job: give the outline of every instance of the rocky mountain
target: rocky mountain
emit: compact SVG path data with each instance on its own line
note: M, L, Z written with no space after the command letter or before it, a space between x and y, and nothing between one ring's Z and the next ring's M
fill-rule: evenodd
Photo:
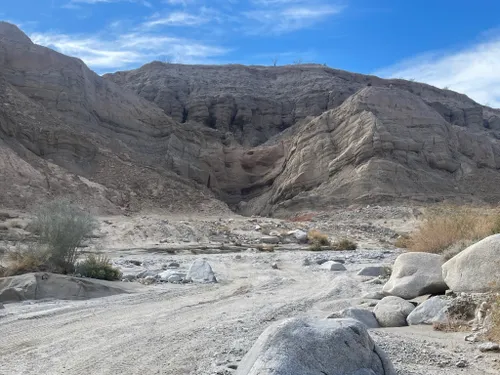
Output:
M154 62L132 71L99 76L87 68L83 62L35 44L15 26L0 22L0 167L2 171L0 205L17 207L38 202L51 196L68 195L104 210L156 208L167 210L224 210L226 203L244 213L285 214L290 211L357 202L408 200L474 199L495 202L499 200L500 164L500 111L479 105L464 95L423 84L401 80L389 80L341 71L318 65L299 65L278 67L228 66L191 66Z

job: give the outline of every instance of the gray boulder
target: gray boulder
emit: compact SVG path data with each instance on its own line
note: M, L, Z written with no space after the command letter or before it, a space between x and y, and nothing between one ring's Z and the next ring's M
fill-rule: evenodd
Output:
M182 281L186 277L186 273L181 272L177 270L171 269L169 269L159 274L158 276L161 281L177 283Z
M382 299L375 307L373 312L377 320L381 327L395 327L406 326L407 322L406 320L409 314L415 309L414 305L407 301L399 297L389 296Z
M292 318L268 327L261 335L239 365L235 375L316 375L320 374L337 375L353 374L360 375L396 375L395 370L386 355L372 340L363 324L358 321L350 319L305 320L297 318Z
M301 230L296 230L293 235L297 242L300 243L306 243L308 239L307 233Z
M487 342L480 344L478 347L479 351L484 352L489 352L491 351L496 352L500 351L500 345L496 343L492 342Z
M217 281L211 266L206 260L202 259L196 259L191 265L186 276L186 281L198 283L216 283Z
M79 278L63 275L47 273L30 273L16 276L0 278L0 303L5 303L18 302L26 300L54 299L65 300L81 300L104 297L123 293L127 293L125 290L117 287L118 284L108 281L86 278Z
M408 325L431 324L439 322L440 323L444 323L448 321L447 314L447 304L446 300L438 296L429 299L425 301L414 309L407 317L407 321Z
M346 269L344 265L340 263L333 261L328 261L319 266L323 269L325 269L331 271L345 271Z
M439 255L427 253L414 252L401 254L396 260L394 264L392 273L390 278L383 288L383 292L389 295L397 296L406 299L411 299L424 294L434 294L443 293L448 289L443 279L441 270L442 260Z
M380 326L374 315L370 310L364 309L355 308L351 307L343 310L339 312L334 313L327 317L330 319L337 318L349 318L354 319L364 324L368 328L379 328Z
M390 274L389 267L383 266L367 266L369 267L365 267L358 272L357 275L360 276L367 276L371 277L384 276L389 276Z
M500 233L486 238L474 244L446 262L442 267L442 273L444 280L451 290L455 292L482 293L491 291L492 287L497 286L500 279L500 267L498 263L500 260Z

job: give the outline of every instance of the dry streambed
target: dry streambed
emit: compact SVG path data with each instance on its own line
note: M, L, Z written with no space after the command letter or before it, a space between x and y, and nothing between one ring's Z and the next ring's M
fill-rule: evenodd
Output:
M344 317L349 307L371 312L380 302L382 289L387 281L386 267L393 264L400 252L391 248L364 250L362 245L376 242L382 232L364 234L357 239L361 245L360 251L314 252L302 250L300 244L281 243L274 252L260 252L254 248L267 235L261 230L282 232L321 226L328 228L328 221L300 224L270 219L245 219L237 218L169 221L169 225L179 233L166 239L157 220L143 219L143 227L132 230L140 220L119 218L105 219L110 222L93 246L111 256L114 263L133 281L110 283L126 293L79 301L54 299L8 303L0 312L0 374L171 374L247 374L241 361L265 329L286 318L323 319L328 316ZM465 333L448 333L433 331L431 326L416 326L370 329L370 335L387 355L398 374L498 374L498 355L494 353L481 353L476 343L464 341ZM191 264L203 258L211 267L218 282L209 284L163 280L158 276L167 271L188 275ZM183 243L180 228L194 236ZM223 246L235 246L237 252L226 252ZM119 234L126 228L133 232L120 238ZM383 225L383 217L373 221L374 226ZM143 282L148 276L152 276L151 283Z

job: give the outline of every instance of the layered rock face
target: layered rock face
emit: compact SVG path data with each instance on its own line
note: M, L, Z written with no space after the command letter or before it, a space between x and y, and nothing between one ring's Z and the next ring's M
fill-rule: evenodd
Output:
M139 69L100 77L87 68L83 62L34 44L16 26L0 22L0 127L1 205L21 207L58 195L69 195L105 210L155 208L170 210L225 210L227 204L247 214L285 214L291 210L310 209L360 201L427 200L450 198L497 201L500 197L497 187L500 182L500 111L481 106L463 95L422 84L400 80L388 80L340 71L317 65L303 65L279 67L211 66L187 66L154 62Z

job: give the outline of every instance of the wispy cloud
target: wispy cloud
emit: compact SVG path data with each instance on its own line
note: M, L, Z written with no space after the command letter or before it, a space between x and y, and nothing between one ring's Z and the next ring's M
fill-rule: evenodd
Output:
M265 33L282 34L310 27L334 15L341 13L346 7L342 5L332 5L330 4L299 0L255 0L253 1L264 6L256 9L245 12L244 16L253 23L247 28L247 32L251 34L261 34Z
M152 5L150 1L146 0L71 0L63 7L70 8L74 8L78 6L80 4L88 4L90 5L104 3L115 3L122 2L137 3L143 5L147 7L152 7Z
M209 21L207 18L199 15L196 15L185 12L173 12L163 17L158 15L153 17L142 25L148 28L152 28L162 26L195 26L200 25Z
M100 73L135 67L159 58L165 58L174 62L191 63L203 63L210 62L217 57L225 54L229 51L222 47L186 39L161 35L144 33L130 33L111 37L75 35L52 33L35 33L29 36L34 42L54 49L62 53L80 58L93 69Z
M452 90L464 93L480 103L500 108L500 69L498 69L498 61L500 61L500 35L498 34L486 40L457 51L437 52L427 53L401 62L397 64L375 72L379 76L385 77L413 79L439 87L447 87Z

